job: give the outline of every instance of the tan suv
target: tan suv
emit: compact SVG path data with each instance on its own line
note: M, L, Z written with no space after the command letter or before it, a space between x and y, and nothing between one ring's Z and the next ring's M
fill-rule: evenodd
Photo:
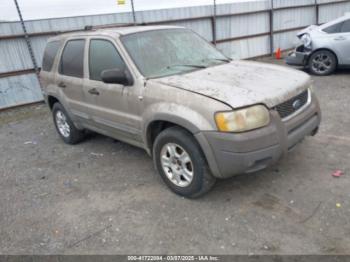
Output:
M188 197L196 197L208 191L217 178L227 178L236 174L253 172L262 169L275 162L305 137L316 133L320 122L320 111L317 99L311 88L310 77L304 73L278 66L246 61L232 61L195 33L185 28L170 26L136 26L113 29L93 30L61 35L49 39L44 55L41 76L45 99L52 111L55 125L60 136L67 144L75 144L83 139L85 130L91 130L145 149L153 157L155 167L165 182L175 193Z

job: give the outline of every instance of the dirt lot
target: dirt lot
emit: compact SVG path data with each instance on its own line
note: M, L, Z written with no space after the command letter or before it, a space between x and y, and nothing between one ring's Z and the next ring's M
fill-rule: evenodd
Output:
M92 135L84 142L75 146L66 145L59 138L54 129L50 113L46 106L40 105L0 112L0 254L107 254L143 253L200 254L306 254L325 253L329 254L350 253L350 70L328 77L314 77L316 92L320 100L323 113L322 126L318 135L307 139L278 164L264 171L249 175L243 175L217 183L213 191L201 199L189 200L176 196L168 190L154 171L151 159L142 150L100 135ZM345 170L345 176L334 178L330 175L337 169Z

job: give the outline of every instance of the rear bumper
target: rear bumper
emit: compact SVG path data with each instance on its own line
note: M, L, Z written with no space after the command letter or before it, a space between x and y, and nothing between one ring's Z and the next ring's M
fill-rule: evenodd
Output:
M286 121L282 120L276 111L271 110L271 123L266 127L248 132L238 134L215 132L202 132L196 135L197 139L201 145L208 161L211 170L214 176L221 178L226 178L238 174L254 172L263 169L279 160L281 157L293 149L296 144L303 140L305 136L313 135L317 132L321 119L321 114L318 102L316 97L312 94L312 100L308 107L294 117Z

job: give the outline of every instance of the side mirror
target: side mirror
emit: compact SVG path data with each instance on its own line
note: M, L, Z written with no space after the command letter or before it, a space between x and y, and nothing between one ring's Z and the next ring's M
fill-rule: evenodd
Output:
M131 76L127 73L119 69L106 69L108 70L103 70L101 73L101 78L104 83L111 83L125 85L130 85L132 84L132 80Z

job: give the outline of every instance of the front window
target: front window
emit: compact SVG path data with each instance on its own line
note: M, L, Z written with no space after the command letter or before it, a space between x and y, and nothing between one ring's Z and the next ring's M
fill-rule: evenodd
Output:
M128 35L120 37L129 54L142 74L148 78L153 78L166 76L188 72L227 62L230 62L226 57L198 35L189 30L183 29L168 29L162 30L147 31Z
M90 41L89 54L89 76L91 80L102 81L101 76L102 71L108 69L114 69L116 68L124 71L126 67L121 57L115 47L110 41L101 39L94 39Z

